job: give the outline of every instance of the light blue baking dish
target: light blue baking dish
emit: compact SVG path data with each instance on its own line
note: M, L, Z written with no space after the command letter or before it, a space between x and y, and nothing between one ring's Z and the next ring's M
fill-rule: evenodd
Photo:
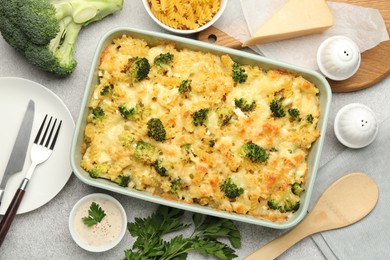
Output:
M133 197L139 199L186 210L228 219L279 229L285 229L293 226L300 222L307 212L315 180L325 135L327 121L331 100L331 90L329 85L323 76L314 71L269 59L242 51L232 49L177 36L170 35L136 29L122 27L111 30L102 38L97 47L86 86L84 95L81 106L81 110L77 122L72 143L71 156L71 164L75 175L86 184ZM250 216L230 213L216 210L210 207L168 200L151 194L146 192L121 187L114 183L103 179L97 179L91 178L87 172L80 167L80 162L82 156L80 152L83 141L84 133L88 111L88 104L94 88L98 81L97 68L99 64L99 58L102 51L112 40L124 34L145 40L152 46L162 41L167 41L176 42L178 48L190 48L188 49L210 52L219 55L224 54L228 54L237 62L244 64L257 65L265 69L278 68L298 73L316 85L319 90L319 94L321 113L318 125L321 135L313 146L308 158L308 176L306 190L302 196L300 209L286 222L280 223L276 223L266 220L260 219Z

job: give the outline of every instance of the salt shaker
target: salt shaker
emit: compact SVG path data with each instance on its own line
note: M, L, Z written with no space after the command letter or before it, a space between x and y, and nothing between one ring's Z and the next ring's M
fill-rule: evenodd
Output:
M354 75L357 71L360 65L361 57L359 49L355 42L351 39L345 36L332 36L322 42L318 49L317 54L317 63L321 72L328 78L334 80L339 81L347 79Z
M373 142L377 135L378 131L378 125L376 117L372 110L368 107L362 104L358 103L352 103L345 106L339 110L335 118L334 127L335 134L338 140L343 144L348 147L353 148L361 148L366 146Z

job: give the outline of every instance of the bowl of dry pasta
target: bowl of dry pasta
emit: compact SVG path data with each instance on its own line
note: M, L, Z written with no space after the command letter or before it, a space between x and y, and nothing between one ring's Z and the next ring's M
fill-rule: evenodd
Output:
M190 34L199 32L209 27L219 19L227 5L227 0L143 0L143 3L147 12L154 21L163 28L171 32L178 34Z

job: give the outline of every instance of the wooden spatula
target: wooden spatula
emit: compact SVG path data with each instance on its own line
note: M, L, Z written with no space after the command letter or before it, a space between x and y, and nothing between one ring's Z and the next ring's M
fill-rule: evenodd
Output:
M377 203L378 197L378 188L374 180L365 174L361 173L350 173L336 181L326 189L305 219L294 228L266 245L247 257L246 260L258 260L275 259L289 248L302 239L312 234L323 231L344 227L354 223L360 220L370 213Z

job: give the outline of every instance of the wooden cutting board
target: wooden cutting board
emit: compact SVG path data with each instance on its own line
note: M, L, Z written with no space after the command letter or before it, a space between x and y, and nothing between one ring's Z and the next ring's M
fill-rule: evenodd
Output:
M328 79L328 80L333 92L350 92L355 91L369 87L385 78L386 76L390 74L390 40L381 43L375 47L366 51L361 54L361 64L356 74L352 77L343 81L335 81ZM237 49L241 48L241 42L214 27L211 27L199 33L197 37L199 40L207 42L213 42L218 45L224 46ZM343 2L371 8L378 9L383 17L388 31L390 33L390 0L331 0L335 2Z

